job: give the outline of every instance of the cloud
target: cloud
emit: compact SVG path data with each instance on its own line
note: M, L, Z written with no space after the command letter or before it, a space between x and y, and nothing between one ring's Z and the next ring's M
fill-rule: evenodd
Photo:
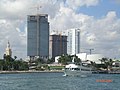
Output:
M99 2L99 0L66 0L66 2L67 6L73 9L77 9L78 7L85 6L89 7L90 6L94 6L98 4Z
M4 20L0 20L0 29L1 27L0 32L1 32L0 35L0 47L3 47L1 48L0 49L1 52L0 53L1 58L3 54L4 54L5 50L8 40L10 41L12 50L13 52L13 56L18 56L20 58L20 55L22 56L21 57L25 57L25 56L27 54L23 53L26 54L24 55L21 54L20 53L26 52L26 36L27 35L23 36L24 34L22 33L25 33L20 31L20 29L18 32L18 28L16 29L15 25L16 25L14 20L13 22L6 20L8 21Z
M95 42L96 36L93 34L89 35L88 35L86 39L86 42L89 44L93 44L97 42Z
M57 1L57 0L52 1L52 0L49 2L49 0L34 0L36 1L32 0L1 0L0 3L0 12L1 10L0 18L13 19L25 19L28 14L32 14L43 13L48 13L52 19L54 16L55 14L56 16L57 11L58 11L62 0L58 2Z
M92 42L87 40L90 38L91 37L91 38L95 38L94 43L91 43L94 45L90 46L99 50L99 52L104 53L104 55L110 56L112 54L112 56L116 56L119 52L118 49L120 46L118 42L119 42L120 36L120 28L119 23L120 25L120 19L118 18L117 17L116 13L114 11L110 11L106 16L101 19L94 19L90 25L86 25L91 27L89 27L89 31L87 28L84 30L87 30L87 32L94 34L92 36L88 36L86 37L86 34L82 37L86 38L87 41L85 44L86 45ZM112 53L112 52L116 51L116 53ZM87 24L89 24L88 22Z
M104 16L98 19L97 20L94 16L90 16L83 13L76 13L76 9L81 8L79 7L85 6L89 7L90 6L94 6L98 5L100 0L50 0L52 1L46 0L0 0L0 48L0 56L2 57L3 54L5 50L8 39L10 41L13 52L13 55L24 58L26 57L26 44L27 46L26 39L27 32L26 19L27 15L31 14L42 13L48 13L49 17L50 26L50 30L56 30L61 31L73 28L80 28L81 30L81 48L86 48L86 49L90 48L94 48L94 53L103 53L104 55L113 56L119 56L120 50L120 46L119 42L120 38L120 18L118 18L115 11L110 11ZM42 7L38 9L37 10L38 7Z
M1 10L0 18L12 19L16 19L20 18L20 17L25 15L26 11L27 9L28 11L29 6L31 3L30 2L28 3L29 0L1 0L0 3L0 12Z
M76 14L74 10L70 8L63 6L61 6L58 13L57 14L54 18L55 19L50 19L51 29L52 30L56 29L56 30L60 31L58 30L64 30L72 28L80 28L80 27L82 24L83 22L84 24L88 21L91 21L92 17L87 15L81 14Z

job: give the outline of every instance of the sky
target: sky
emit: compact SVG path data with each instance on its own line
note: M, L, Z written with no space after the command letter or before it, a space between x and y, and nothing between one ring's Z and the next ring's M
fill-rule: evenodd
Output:
M69 29L76 28L82 29L81 30L81 52L85 52L89 53L89 49L95 49L91 52L93 53L102 54L107 57L112 58L120 58L120 0L0 0L0 58L2 58L4 53L5 53L5 49L7 45L8 39L10 42L13 54L13 56L17 56L19 58L23 58L23 59L27 57L27 47L26 49L27 43L27 15L38 14L47 14L49 15L48 19L50 24L50 32L54 30L55 31L63 31L63 32Z

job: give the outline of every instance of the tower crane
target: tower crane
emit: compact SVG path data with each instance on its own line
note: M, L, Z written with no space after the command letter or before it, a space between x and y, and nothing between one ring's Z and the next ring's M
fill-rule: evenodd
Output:
M92 50L95 50L93 48L91 49L86 49L90 51L90 56L92 54Z

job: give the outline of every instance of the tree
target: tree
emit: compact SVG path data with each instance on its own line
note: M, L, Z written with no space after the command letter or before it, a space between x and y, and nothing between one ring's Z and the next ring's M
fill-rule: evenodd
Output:
M101 60L100 58L101 64L104 64L103 68L104 67L106 68L104 69L110 70L112 66L113 62L113 60L111 59L106 58L102 58Z
M4 61L5 63L3 69L6 70L11 70L13 62L14 62L14 59L9 55L5 55Z
M17 58L17 56L14 56L14 60L18 59Z
M69 64L67 63L72 62L72 61L74 57L74 63L76 64L80 64L81 63L81 59L79 58L75 55L63 55L59 58L58 62L63 64L64 65Z
M76 56L72 56L75 57L74 60L76 64L80 65L81 64L81 60L82 59L78 58L78 56L74 55Z
M4 53L3 58L5 59L1 60L0 61L0 69L3 70L28 70L29 68L28 67L28 63L23 61L24 60L15 60L17 57L18 56L14 56L14 59L10 56L9 55L5 55Z
M91 61L90 62L92 67L95 71L97 68L97 64L95 62Z
M6 61L11 62L13 62L15 60L9 55L6 56Z
M69 64L67 63L72 61L72 56L68 55L62 55L58 60L58 62L63 64L64 65Z
M47 60L47 64L51 64L51 63L55 62L55 58L52 58Z
M107 58L98 59L101 61L101 64L105 64L106 61L108 61L108 58Z
M3 70L4 62L4 60L2 59L0 59L0 70Z
M67 63L67 58L66 60L65 56L62 55L58 60L58 62L63 64L64 65L68 64Z
M113 60L112 59L108 59L105 63L106 66L108 71L111 70L113 62Z

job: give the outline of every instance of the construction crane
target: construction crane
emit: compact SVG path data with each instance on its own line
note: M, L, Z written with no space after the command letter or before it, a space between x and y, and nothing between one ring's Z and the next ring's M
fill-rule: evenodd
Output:
M90 51L90 56L92 54L92 50L95 50L93 49L86 49Z
M41 10L39 9L43 7L40 5L36 5L38 6L34 6L29 9L36 9L36 12L38 15L38 11Z

